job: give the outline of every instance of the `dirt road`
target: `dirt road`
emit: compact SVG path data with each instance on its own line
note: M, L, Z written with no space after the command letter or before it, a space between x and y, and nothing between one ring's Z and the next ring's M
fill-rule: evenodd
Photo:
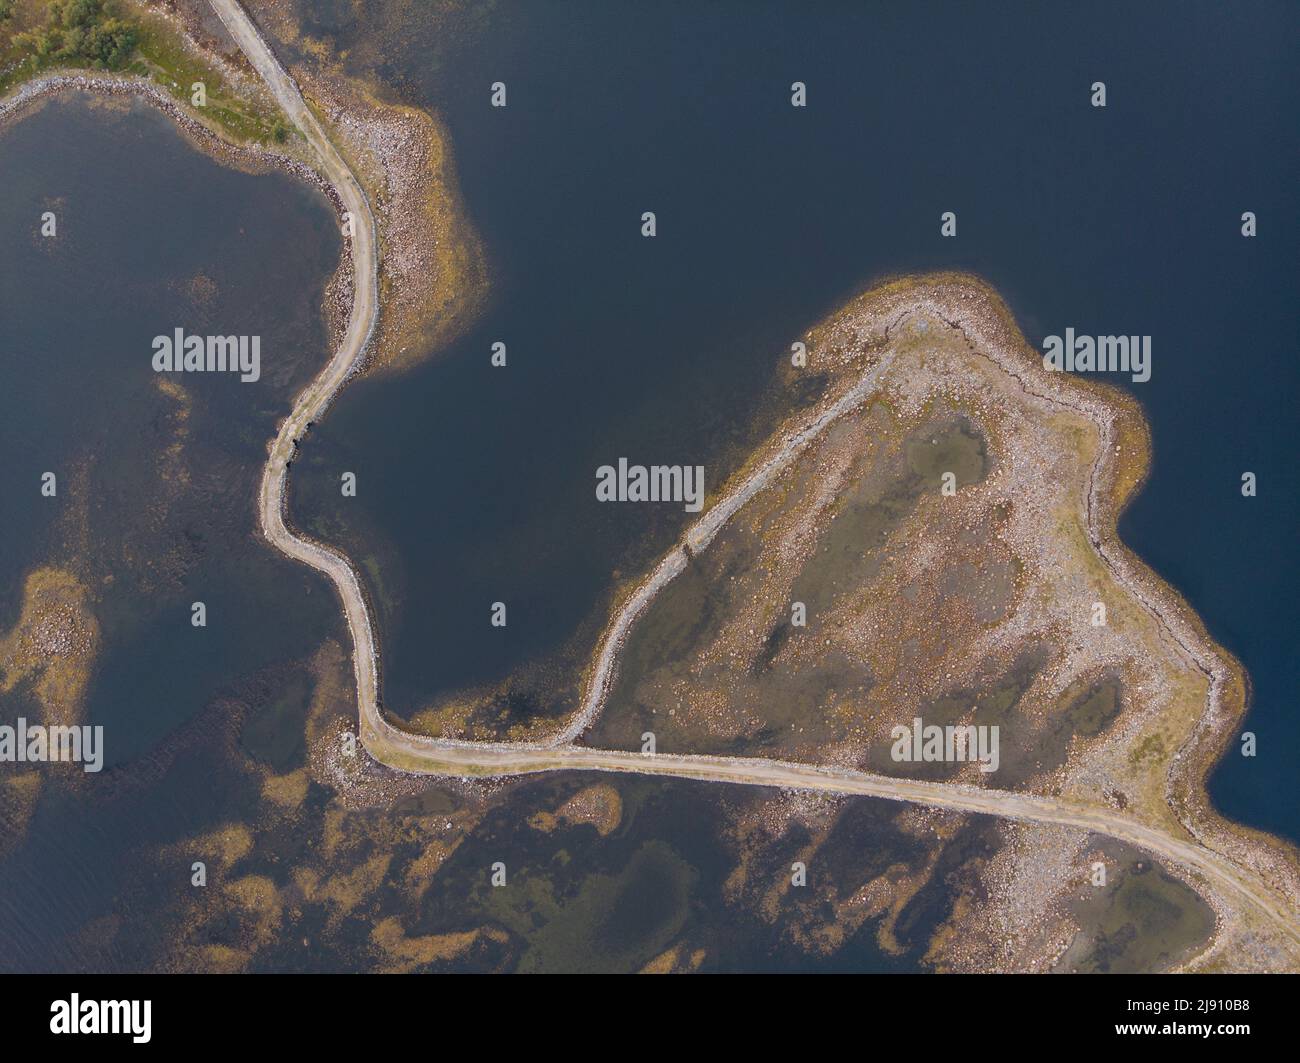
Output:
M367 752L383 765L411 773L465 776L508 775L555 770L629 772L737 784L862 795L1027 821L1058 824L1106 834L1193 869L1227 893L1243 899L1281 929L1291 941L1300 945L1300 921L1287 903L1254 874L1195 841L1101 808L1049 797L959 785L893 778L849 770L759 759L635 753L591 749L570 744L599 711L623 635L660 586L673 578L686 561L683 547L671 552L626 604L603 643L594 680L576 718L548 745L455 742L411 734L390 724L379 709L376 642L366 601L354 569L341 553L295 536L284 522L284 485L294 442L320 416L361 361L378 314L377 242L371 209L362 188L302 98L298 88L236 0L210 0L215 11L318 157L321 172L331 181L356 224L351 244L355 277L355 297L345 337L323 372L301 393L271 447L259 494L260 521L267 539L280 550L327 575L339 591L352 637L361 734ZM693 550L703 549L728 519L796 456L817 434L868 396L885 365L883 360L844 399L790 438L780 450L723 499L717 501L686 536Z

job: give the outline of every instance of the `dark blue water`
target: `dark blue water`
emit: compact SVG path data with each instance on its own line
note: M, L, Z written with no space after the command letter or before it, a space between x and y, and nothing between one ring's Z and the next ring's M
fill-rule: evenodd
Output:
M979 272L1006 295L1032 342L1061 329L1153 335L1153 380L1133 387L1154 425L1153 478L1121 526L1127 541L1186 596L1252 675L1258 758L1227 757L1212 790L1226 814L1297 839L1293 761L1300 728L1289 634L1297 628L1295 431L1297 78L1287 50L1298 26L1292 6L1103 6L1078 14L1017 5L993 13L945 5L644 5L503 4L462 24L389 25L387 78L448 117L468 207L487 241L495 273L492 303L472 332L418 372L350 387L294 465L295 515L365 547L390 598L381 617L389 698L400 709L546 661L578 661L616 573L632 577L687 517L593 505L592 470L618 455L726 466L761 435L773 367L795 335L878 277L911 270L958 268ZM157 859L160 846L266 813L226 705L273 702L285 680L271 671L339 633L337 603L321 582L259 544L251 501L265 441L294 388L324 360L317 302L338 245L326 205L283 178L229 174L187 150L156 115L110 122L72 108L37 116L0 140L10 255L0 277L7 374L0 623L13 622L22 572L44 560L82 559L93 576L106 639L87 707L92 722L116 723L127 761L83 788L48 785L22 845L0 864L0 967L141 968L167 962L186 867ZM622 782L629 823L571 873L622 869L649 843L666 843L695 870L690 936L718 936L711 967L915 967L928 935L918 929L914 955L896 961L879 954L869 930L829 959L794 956L726 900L725 805L764 795L719 795L697 783ZM219 281L212 316L278 337L293 366L250 405L244 386L195 385L191 490L154 523L151 460L168 438L167 403L130 372L158 321L196 311L175 285L203 271ZM288 968L357 966L372 922L383 914L428 918L428 931L458 929L466 915L455 892L412 913L406 896L385 894L339 938L298 948L306 924L294 924L258 962ZM65 556L55 521L29 497L32 469L90 461L92 551ZM527 815L554 802L507 787L478 841L528 855L537 872L575 841L533 837ZM314 790L303 817L262 835L250 869L286 879L304 839L317 840L328 794ZM202 593L231 624L212 628L213 650L175 649L188 601ZM33 240L31 220L53 196L82 231L57 258ZM512 606L508 638L493 640L486 605L502 597ZM111 914L123 929L99 951L82 930ZM350 510L338 498L338 469L358 470L361 492ZM510 369L490 371L486 351L496 338L510 343ZM511 107L489 111L487 84L507 80ZM184 548L180 572L155 576L152 561ZM789 82L808 82L809 108L788 107ZM645 209L659 212L660 237L636 235ZM1089 84L1107 81L1109 107L1088 107ZM958 239L938 236L943 210L959 213ZM1242 210L1259 214L1257 239L1238 235ZM1238 479L1257 472L1260 497L1242 499ZM945 917L944 898L929 899L919 920ZM468 842L461 875L481 870Z
M267 442L298 389L318 371L329 345L319 309L324 285L338 261L339 237L325 196L283 173L248 175L219 165L187 144L167 117L142 104L106 110L86 96L54 100L0 135L0 380L0 629L9 629L20 615L26 573L50 565L71 572L84 585L102 636L82 709L85 723L104 727L104 771L96 776L48 772L30 825L5 800L0 830L0 965L9 970L140 967L166 952L150 923L175 898L174 881L152 879L148 860L160 846L238 816L256 790L237 769L226 728L243 703L265 698L263 675L312 653L326 637L344 637L337 600L321 577L276 555L259 538L254 500ZM217 375L189 374L180 381L189 415L179 421L180 401L161 392L151 365L152 337L179 325L191 332L262 336L262 379L249 385ZM83 925L107 915L141 915L142 931L113 954L97 955L75 936ZM0 696L0 722L38 713L29 681ZM208 627L190 626L190 604L199 599L208 605ZM46 469L59 476L56 498L41 498L38 486ZM44 210L58 215L57 239L38 235Z
M388 700L405 713L437 694L500 680L525 663L555 659L603 613L612 573L633 571L679 530L682 514L613 512L591 498L594 466L619 455L724 466L751 437L775 360L802 330L881 275L949 267L976 271L1005 294L1032 343L1064 329L1153 336L1153 379L1132 386L1152 421L1156 450L1151 482L1121 525L1126 541L1183 592L1251 673L1258 758L1229 757L1214 779L1213 796L1228 815L1300 839L1292 764L1300 726L1293 702L1298 666L1289 644L1300 617L1292 533L1296 523L1297 152L1296 6L1287 4L1003 5L512 3L470 20L367 23L364 34L390 33L380 76L448 118L468 208L486 239L496 276L492 304L478 327L433 363L394 382L357 386L330 416L316 463L298 480L298 512L375 556L407 594L382 620ZM364 467L360 505L339 506L337 469ZM351 41L358 25L336 20L327 5L313 29ZM512 608L508 635L487 626L487 604L502 597ZM510 368L489 370L486 351L496 338L509 342ZM642 210L657 211L660 236L643 241L636 230ZM506 81L510 106L490 110L488 85ZM808 83L808 108L788 105L793 80ZM940 238L939 215L957 212L958 238ZM1242 471L1258 473L1259 497L1239 495ZM1107 83L1108 107L1089 106L1092 82ZM1240 214L1257 213L1259 236L1242 238Z
M0 138L0 174L7 190L0 211L0 238L7 249L0 273L0 448L6 457L0 472L0 626L17 620L25 572L42 564L70 568L87 587L104 637L85 707L88 720L107 727L107 764L117 764L151 748L240 676L308 652L340 624L336 604L323 579L263 548L253 501L267 442L298 389L317 372L330 343L319 314L321 292L338 259L339 241L328 201L287 174L248 175L217 165L188 145L165 116L142 104L108 111L84 96L52 101ZM194 332L262 336L261 380L244 384L226 374L169 375L185 392L189 415L177 420L182 403L159 392L151 363L153 337L178 327ZM42 498L37 486L46 469L58 476L58 496ZM58 237L39 236L40 217L48 209L57 215ZM201 631L190 624L191 602L206 604L210 621Z

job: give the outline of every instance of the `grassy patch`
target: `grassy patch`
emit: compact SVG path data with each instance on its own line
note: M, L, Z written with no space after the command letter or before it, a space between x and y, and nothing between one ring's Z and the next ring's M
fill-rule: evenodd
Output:
M244 98L224 79L216 66L187 44L182 32L171 22L132 0L0 0L0 45L0 95L37 76L63 70L107 71L138 75L150 79L180 103L196 111L236 142L285 143L293 131L280 112ZM206 98L201 108L193 105L195 86L201 82Z

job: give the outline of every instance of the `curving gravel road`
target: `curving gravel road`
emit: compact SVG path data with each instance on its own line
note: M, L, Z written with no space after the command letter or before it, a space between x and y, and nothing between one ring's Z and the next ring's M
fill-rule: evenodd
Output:
M266 537L278 550L328 575L340 594L354 645L353 655L361 733L368 754L394 770L431 775L500 776L555 770L630 772L728 783L868 796L1027 821L1058 824L1108 835L1195 870L1229 894L1245 900L1300 946L1300 919L1290 905L1255 874L1196 841L1106 810L1061 799L958 785L886 777L850 770L760 759L666 754L653 755L591 749L570 744L600 709L623 635L660 586L675 577L687 559L682 546L671 552L623 608L605 640L587 696L576 718L549 744L477 743L437 739L400 730L385 719L378 703L377 650L369 612L357 575L345 555L291 533L284 520L284 485L294 442L322 414L361 361L378 315L378 261L374 219L363 189L238 1L210 0L213 9L317 156L321 170L357 222L351 244L356 292L345 337L323 372L299 396L271 446L259 493L260 521ZM715 503L686 536L691 547L701 550L733 514L830 423L865 399L884 365L883 361L838 404L787 441L786 446L725 498Z

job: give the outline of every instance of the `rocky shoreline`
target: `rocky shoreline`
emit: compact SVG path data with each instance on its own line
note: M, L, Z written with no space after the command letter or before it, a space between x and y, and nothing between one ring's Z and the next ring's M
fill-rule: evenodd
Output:
M1180 595L1127 549L1117 535L1117 519L1144 483L1150 466L1150 434L1139 404L1122 390L1071 374L1044 374L1040 353L1031 349L998 294L977 278L952 273L899 278L877 285L804 336L823 370L842 352L887 348L891 330L910 314L933 319L960 333L971 349L989 359L1046 411L1055 407L1088 418L1099 435L1098 453L1090 468L1082 508L1089 544L1116 581L1175 646L1179 655L1206 683L1206 701L1192 728L1171 724L1180 738L1163 786L1164 816L1192 839L1250 869L1295 906L1300 905L1300 859L1286 843L1224 819L1210 805L1203 782L1232 741L1245 707L1245 679L1239 663L1211 640L1200 619ZM613 684L626 639L659 591L684 570L690 558L705 549L731 517L772 482L828 423L865 402L872 380L888 367L888 352L873 362L851 353L830 369L836 380L813 412L796 414L716 494L704 516L615 609L585 680L581 710L547 744L556 747L574 740L599 717ZM1235 931L1236 902L1212 888L1207 891L1218 914L1220 931L1192 965L1223 950L1226 930ZM1184 868L1183 875L1204 882L1196 872ZM1143 819L1162 814L1147 806Z
M259 0L246 6L278 51L292 55L292 74L304 96L329 124L337 147L366 189L374 216L380 248L380 279L384 306L366 362L369 372L401 372L436 354L472 322L484 303L489 283L484 247L468 219L457 180L450 134L436 115L389 99L382 86L363 79L334 58L302 46L302 30L288 6L278 0Z

